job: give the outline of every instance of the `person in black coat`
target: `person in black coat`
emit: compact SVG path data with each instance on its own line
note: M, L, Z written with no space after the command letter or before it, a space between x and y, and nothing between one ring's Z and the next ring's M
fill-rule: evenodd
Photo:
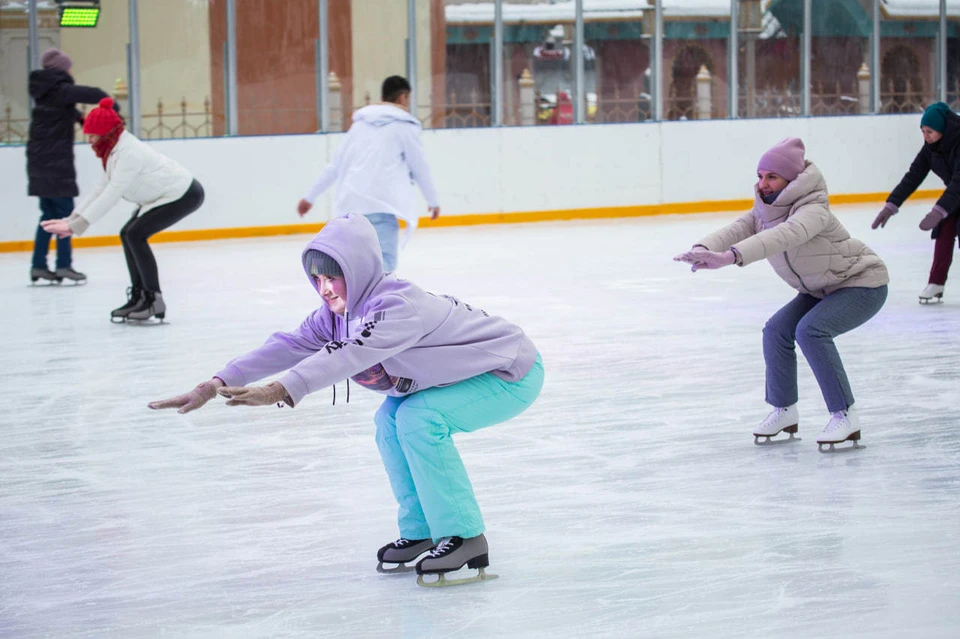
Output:
M74 207L74 197L79 195L74 164L74 125L83 121L82 115L76 108L77 103L95 104L108 95L99 88L76 85L69 71L72 65L70 58L58 49L52 48L43 52L41 59L42 68L31 72L29 78L29 92L34 101L26 150L28 181L28 196L38 196L42 214L40 221L64 218L70 215ZM33 283L41 279L57 282L67 279L77 282L84 282L87 276L72 269L72 242L69 237L57 239L56 271L49 271L47 257L51 235L38 224L35 239L30 278Z
M935 240L934 257L927 285L919 295L921 303L937 302L941 301L949 269L952 263L954 239L958 236L960 212L960 136L960 117L944 102L937 102L927 107L921 119L921 130L924 140L924 145L913 161L908 171L888 197L885 205L872 224L872 228L884 227L888 220L894 215L905 200L911 196L931 171L943 180L946 188L931 210L920 223L920 229L932 231L932 236Z

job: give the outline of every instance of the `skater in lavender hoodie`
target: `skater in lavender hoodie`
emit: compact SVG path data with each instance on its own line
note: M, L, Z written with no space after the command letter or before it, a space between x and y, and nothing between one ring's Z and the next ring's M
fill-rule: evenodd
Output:
M324 302L295 331L274 333L264 345L229 362L222 370L184 395L148 404L152 409L177 408L181 414L197 409L219 394L229 398L227 405L271 405L279 402L298 407L306 395L347 379L387 396L375 416L376 439L399 509L399 539L378 550L378 571L387 572L413 570L405 564L430 551L415 565L422 585L462 583L493 577L483 572L489 561L483 520L463 464L451 436L500 423L519 415L539 397L544 373L539 352L520 327L456 299L427 292L384 271L376 232L364 215L352 214L330 221L301 254L304 271ZM479 569L477 576L459 581L444 580L443 574L466 566ZM263 387L246 385L277 373L284 374ZM438 581L424 582L423 574L438 574Z

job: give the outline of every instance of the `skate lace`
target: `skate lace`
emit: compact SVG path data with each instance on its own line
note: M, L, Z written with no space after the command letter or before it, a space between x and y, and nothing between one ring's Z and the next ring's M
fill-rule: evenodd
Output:
M824 430L824 433L829 433L837 430L847 422L846 415L842 412L836 412L831 414L831 418Z
M452 536L447 538L443 538L433 550L429 554L430 557L435 558L443 555L453 549L453 540Z
M400 538L393 542L393 546L397 548L402 548L411 543L411 540L404 538Z
M763 427L768 426L780 419L781 416L785 413L787 409L778 407L767 416L763 421L761 425Z

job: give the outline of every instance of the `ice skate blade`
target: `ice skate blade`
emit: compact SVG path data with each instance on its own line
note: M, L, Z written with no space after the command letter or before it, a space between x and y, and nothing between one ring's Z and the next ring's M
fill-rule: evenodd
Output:
M866 447L865 445L861 445L859 442L861 436L860 431L856 431L844 440L836 442L818 442L818 451L822 453L832 453L847 452L861 449ZM848 441L852 442L852 446L840 448L835 448L835 444L841 444Z
M801 438L794 435L798 432L798 425L791 425L772 435L757 434L753 433L755 445L762 446L777 445L797 441L801 441ZM785 439L771 439L782 433L789 433L789 437ZM760 438L764 438L762 442Z
M424 587L445 587L469 584L484 581L497 579L499 575L493 574L487 574L484 568L480 567L476 576L447 580L444 573L437 573L438 580L428 582L424 578L426 574L418 574L417 584Z
M404 563L395 564L391 563L387 565L391 565L396 566L392 568L385 567L384 562L380 561L377 567L377 572L384 574L392 574L413 572L415 569L415 565L409 566Z
M922 305L939 304L943 302L942 296L938 295L933 298L919 298L919 303Z

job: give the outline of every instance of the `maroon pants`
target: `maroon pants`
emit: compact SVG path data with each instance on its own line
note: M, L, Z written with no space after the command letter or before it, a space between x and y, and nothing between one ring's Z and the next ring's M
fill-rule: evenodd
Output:
M941 224L935 243L933 262L929 277L928 284L944 285L953 259L954 241L957 236L957 215L949 215Z

